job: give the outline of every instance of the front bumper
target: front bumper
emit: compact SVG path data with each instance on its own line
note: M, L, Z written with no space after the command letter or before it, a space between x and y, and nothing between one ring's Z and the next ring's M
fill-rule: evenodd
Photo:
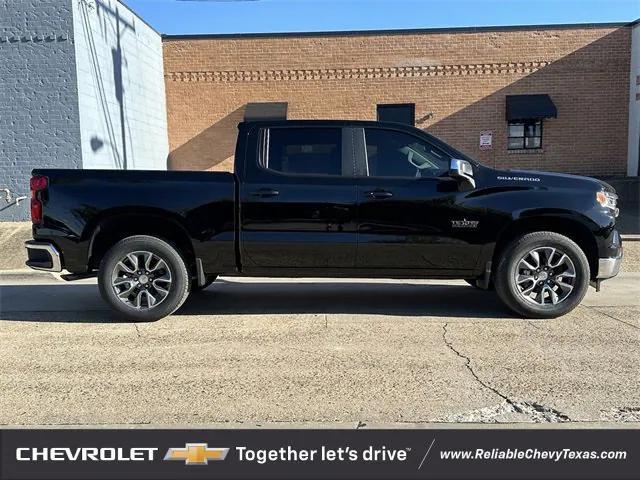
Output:
M620 251L620 255L618 257L608 258L601 258L599 259L597 280L603 280L608 279L614 277L619 273L620 267L622 260L622 251Z
M53 244L46 242L40 242L31 240L24 243L27 250L28 258L26 265L32 269L53 272L62 272L62 265L60 253Z
M616 276L619 272L623 255L623 248L621 236L618 231L613 229L607 237L599 239L598 252L599 254L597 275L594 280L605 280Z

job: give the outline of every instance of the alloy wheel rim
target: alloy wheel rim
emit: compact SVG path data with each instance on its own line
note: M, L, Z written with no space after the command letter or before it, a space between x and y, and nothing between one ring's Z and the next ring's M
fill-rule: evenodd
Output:
M574 263L568 255L560 249L552 247L539 247L529 251L518 261L514 276L515 283L520 296L529 302L539 306L558 305L565 301L570 296L576 285L577 274Z
M171 272L165 260L152 252L144 251L135 251L125 255L116 264L112 273L112 287L119 300L129 307L138 310L149 310L158 306L168 297L172 284Z

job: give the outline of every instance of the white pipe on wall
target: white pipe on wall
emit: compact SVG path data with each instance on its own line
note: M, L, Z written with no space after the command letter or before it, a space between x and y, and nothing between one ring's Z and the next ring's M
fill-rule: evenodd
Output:
M631 63L630 74L629 108L628 147L627 172L627 176L638 176L638 168L640 157L640 24L636 24L632 29Z

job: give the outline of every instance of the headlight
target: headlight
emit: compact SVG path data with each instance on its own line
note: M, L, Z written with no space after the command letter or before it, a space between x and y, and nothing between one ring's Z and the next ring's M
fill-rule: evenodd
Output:
M617 194L603 191L596 192L596 199L599 204L604 207L610 209L614 212L615 216L617 216L619 212L617 206L617 202L618 196Z

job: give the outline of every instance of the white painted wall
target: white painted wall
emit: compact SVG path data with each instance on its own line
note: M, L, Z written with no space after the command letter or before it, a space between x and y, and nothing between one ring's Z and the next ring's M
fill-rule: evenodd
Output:
M72 0L74 27L83 168L118 169L167 169L168 143L165 93L161 36L118 0Z
M632 30L632 41L631 58L630 81L629 110L629 120L628 151L627 176L638 176L638 165L640 154L640 53L640 24L636 24Z

